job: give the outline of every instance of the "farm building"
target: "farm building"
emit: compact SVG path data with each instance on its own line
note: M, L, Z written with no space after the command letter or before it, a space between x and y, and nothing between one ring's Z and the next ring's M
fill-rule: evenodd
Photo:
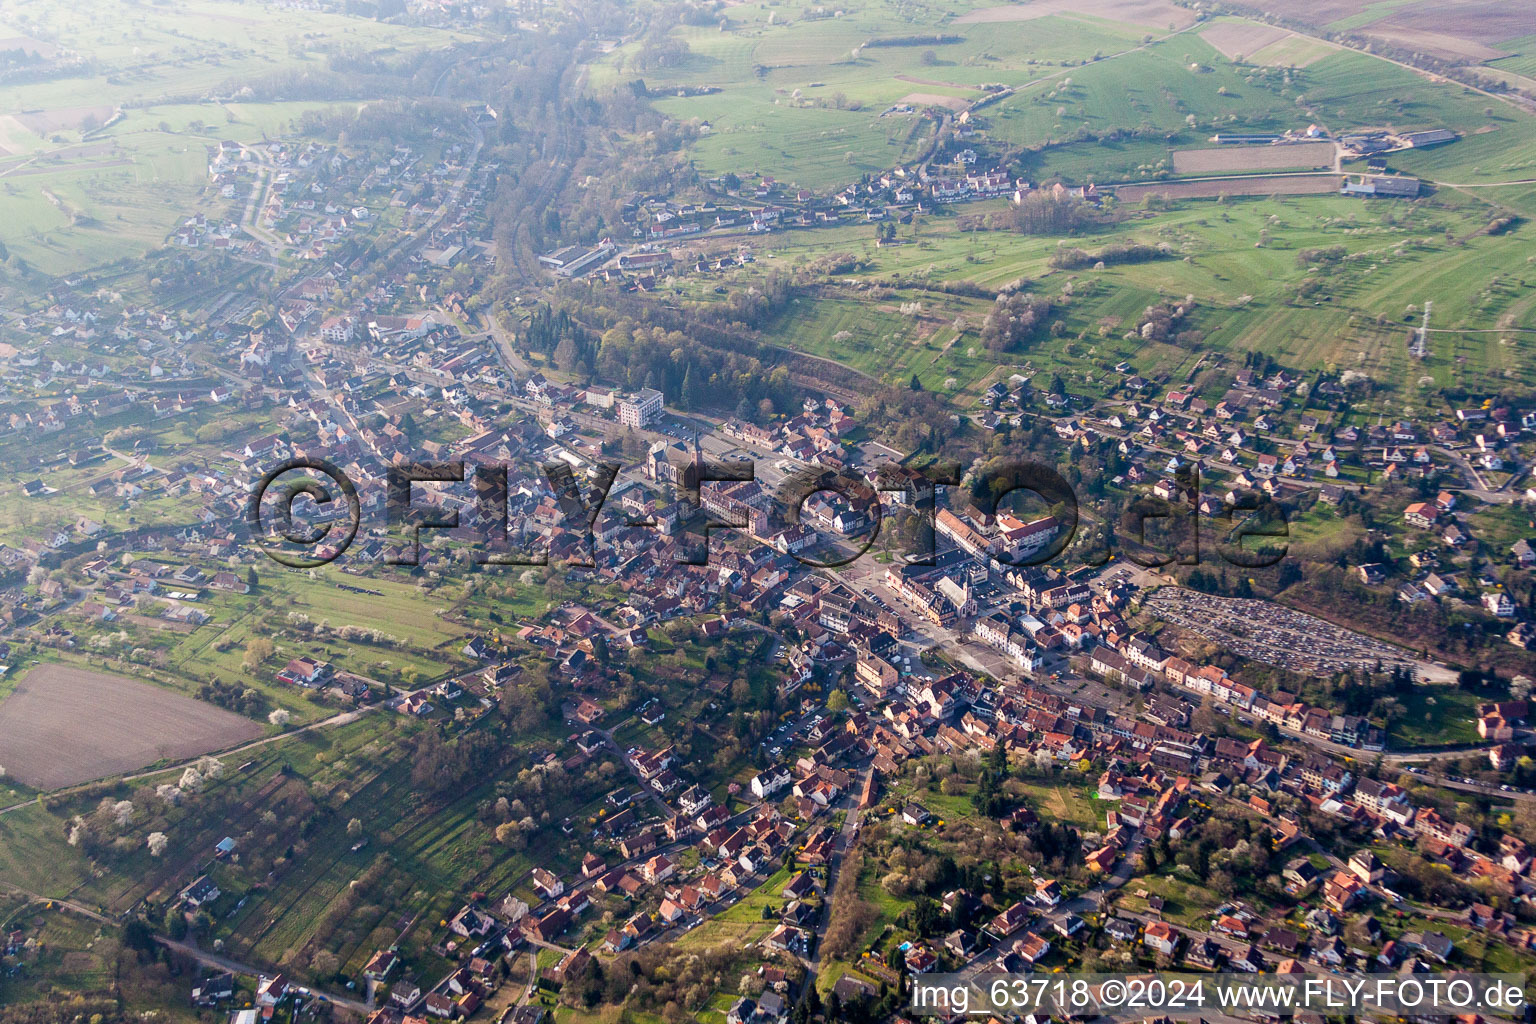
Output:
M1377 176L1365 175L1357 182L1346 178L1340 190L1342 195L1355 195L1371 197L1414 198L1420 194L1420 181L1416 178L1397 176Z
M1423 148L1455 141L1457 137L1455 132L1445 129L1433 129L1408 133L1401 136L1403 143L1410 148Z

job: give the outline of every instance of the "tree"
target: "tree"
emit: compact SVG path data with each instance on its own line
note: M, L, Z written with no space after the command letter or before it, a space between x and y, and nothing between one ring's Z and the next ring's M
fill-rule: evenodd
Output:
M349 820L346 830L348 836L355 839L363 834L363 825L359 818L355 817Z
M696 398L693 377L693 367L691 363L686 368L679 394L679 403L685 410L692 411L695 407Z
M919 392L923 391L923 386L917 374L913 372L909 385L909 389L914 392Z
M315 975L324 978L329 978L335 974L340 965L339 956L330 950L322 950L315 953L311 960L311 969Z
M841 689L834 689L828 696L826 704L827 709L832 712L840 712L846 710L849 705L849 699L847 694Z
M155 857L161 857L168 847L168 838L164 832L157 831L150 833L147 837L147 846L151 855Z
M261 665L273 656L275 649L273 642L266 636L254 636L247 643L242 664L246 671L252 673Z
M554 351L554 358L556 366L565 373L573 370L577 364L578 352L574 339L570 335L566 335L557 345Z
M133 950L142 958L144 954L152 952L156 947L153 932L148 923L142 917L134 916L124 926L122 937L123 944L128 948Z

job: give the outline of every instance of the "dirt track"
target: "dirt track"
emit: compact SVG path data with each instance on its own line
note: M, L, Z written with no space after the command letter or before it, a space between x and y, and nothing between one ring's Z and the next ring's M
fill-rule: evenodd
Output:
M58 664L47 664L32 668L0 706L0 764L10 776L31 787L50 790L140 768L163 758L187 758L261 736L263 726L246 718L159 687L126 678Z

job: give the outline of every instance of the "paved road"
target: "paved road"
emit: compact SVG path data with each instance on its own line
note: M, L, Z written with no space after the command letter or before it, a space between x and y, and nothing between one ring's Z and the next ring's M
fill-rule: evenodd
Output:
M249 977L256 977L264 974L268 976L277 973L276 969L255 967L226 957L203 950L194 945L156 935L155 940L162 945L199 962L231 973ZM351 997L322 991L310 986L310 991L320 999L364 1015L371 1013L373 1008L370 1004Z
M825 892L828 904L845 855L857 836L863 811L857 804L858 796L874 771L873 766L868 766L855 787L850 786L849 792L853 804L835 841L827 865ZM802 991L807 992L814 987L817 974L820 968L822 956L822 942L831 917L829 905L824 908L815 930L814 953L811 959L805 963L806 971L805 984Z

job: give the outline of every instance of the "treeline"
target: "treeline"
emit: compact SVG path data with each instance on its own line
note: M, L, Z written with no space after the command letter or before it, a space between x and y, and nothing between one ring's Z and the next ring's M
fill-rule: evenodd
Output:
M959 43L965 40L964 36L949 34L913 34L909 35L874 38L866 41L862 46L871 48L888 47L905 47L943 45Z
M1035 235L1065 235L1093 229L1106 222L1107 218L1089 203L1070 197L1057 198L1047 190L1039 189L1028 193L1021 202L1012 205L1002 217L1006 225L1016 232Z
M984 347L990 352L1005 352L1017 350L1026 342L1034 338L1044 327L1053 310L1053 303L1049 298L1022 291L1017 291L1005 297L1001 295L986 316L980 335Z
M546 305L535 309L530 323L523 333L523 344L526 350L551 357L562 371L588 375L596 362L597 350L597 337L575 322L566 310L556 312Z
M416 99L395 99L372 102L353 108L337 108L305 111L298 119L299 130L306 135L341 142L347 147L364 146L371 151L382 152L400 143L426 141L446 126L459 125L463 119L462 106L454 101L427 97Z
M115 999L86 997L81 995L73 995L54 1000L0 1004L0 1024L75 1024L88 1020L95 1024L114 1024L139 1019L138 1014L128 1015Z
M648 386L661 391L669 401L687 409L710 407L734 410L740 417L761 422L791 408L797 396L785 367L768 365L750 350L734 351L703 345L679 331L668 331L659 326L647 328L625 319L602 335L594 368L597 377L631 391Z
M1296 261L1299 268L1306 269L1317 266L1332 266L1340 263L1347 257L1347 251L1344 245L1335 245L1331 246L1303 248L1297 252Z
M1129 242L1112 244L1092 253L1078 247L1060 247L1048 258L1048 264L1055 269L1083 269L1099 264L1106 266L1141 263L1173 257L1174 253L1169 246Z
M255 688L243 687L212 679L199 686L198 698L250 718L260 719L265 717L270 709L270 703L266 696Z
M626 1009L659 1016L670 1023L686 1021L705 1008L711 996L723 986L740 990L735 976L726 974L740 965L742 952L738 946L725 944L702 950L680 949L671 943L655 943L636 952L622 954L609 963L595 957L580 977L566 980L559 995L563 1004L588 1010L600 1005L624 1005ZM755 994L762 992L762 981L753 977L749 990ZM797 981L802 969L789 967L790 978Z
M1191 329L1182 329L1193 311L1195 303L1192 296L1187 296L1183 303L1169 301L1153 304L1145 309L1136 326L1136 333L1144 340L1174 343L1193 350L1204 338L1203 332Z
M948 404L940 398L920 389L888 387L877 391L859 407L859 419L864 422L886 425L893 444L902 450L917 454L939 455L964 462L975 454L980 445L966 419L954 417Z
M505 747L496 737L485 731L469 731L451 741L445 740L438 729L428 729L414 740L410 754L412 784L418 791L433 797L440 797L459 792L470 780L482 777L498 764Z

